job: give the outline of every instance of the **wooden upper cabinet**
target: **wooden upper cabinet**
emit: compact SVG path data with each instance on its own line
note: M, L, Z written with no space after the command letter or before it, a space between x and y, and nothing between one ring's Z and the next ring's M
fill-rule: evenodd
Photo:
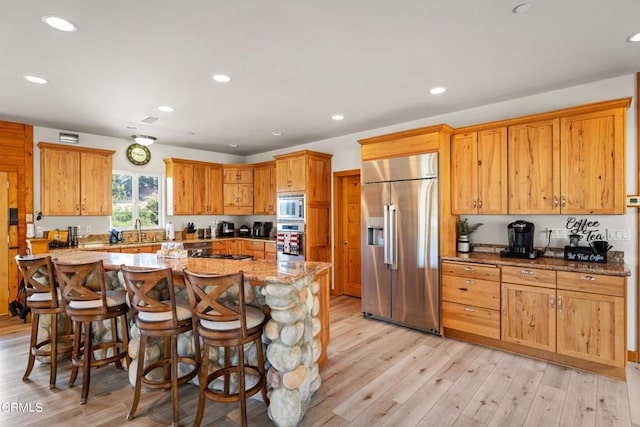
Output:
M622 214L626 212L625 167L625 107L574 115L561 119L561 211L566 214Z
M254 164L254 214L275 215L276 213L276 161L271 161L262 163Z
M297 156L280 158L276 157L276 187L277 191L305 191L306 187L306 158L303 154Z
M167 215L189 215L193 214L194 209L193 200L194 202L193 193L194 189L193 185L194 177L194 171L193 162L186 160L170 158L164 160L166 167L167 197Z
M253 204L254 200L253 191L253 165L250 164L246 165L223 165L223 213L226 215L249 215L253 214Z
M509 214L555 214L560 213L560 119L551 119L536 122L509 126L508 131L508 166Z
M74 147L40 142L38 146L41 151L41 200L42 214L47 215L73 216L78 215L111 215L112 205L112 156L116 151Z
M500 128L457 134L452 136L451 153L452 168L451 172L452 180L452 214L507 214L507 131L505 126Z
M194 163L193 168L193 214L200 215L218 215L223 213L223 168L221 164L203 163Z

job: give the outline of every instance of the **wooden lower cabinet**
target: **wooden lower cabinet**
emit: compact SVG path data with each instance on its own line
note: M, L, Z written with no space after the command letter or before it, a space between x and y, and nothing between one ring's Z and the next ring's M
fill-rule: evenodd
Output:
M214 240L216 241L212 241L212 253L215 254L229 254L229 241L227 240Z
M441 294L441 312L444 335L460 338L569 366L623 378L627 359L626 326L626 293L627 281L625 277L509 266L498 267L472 263L442 261Z
M266 242L265 245L265 259L270 260L275 260L277 259L277 255L276 244L275 242Z
M264 242L248 241L242 241L242 254L248 255L252 255L256 259L265 259Z

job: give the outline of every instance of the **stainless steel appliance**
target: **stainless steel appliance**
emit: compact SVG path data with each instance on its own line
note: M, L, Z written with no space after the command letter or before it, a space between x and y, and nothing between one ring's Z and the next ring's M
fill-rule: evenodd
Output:
M541 251L534 249L534 243L535 227L533 223L522 220L519 220L512 223L508 224L507 230L509 247L499 253L502 257L521 258L527 258L531 259L536 258L541 254Z
M364 316L388 321L435 334L439 334L440 324L439 300L438 241L439 231L438 157L437 152L406 157L362 162L362 169L362 253L362 309Z
M223 221L221 224L221 236L224 237L233 237L235 232L234 223Z
M78 245L78 226L69 226L68 229L68 246L73 247L79 246Z
M273 227L273 223L271 222L255 222L253 223L252 232L252 236L255 237L268 237Z
M241 225L239 229L239 236L243 237L247 237L250 236L250 230L248 225Z
M304 261L304 243L305 225L302 223L277 223L277 260L282 261Z
M305 194L278 194L277 199L277 218L278 222L285 221L305 221Z

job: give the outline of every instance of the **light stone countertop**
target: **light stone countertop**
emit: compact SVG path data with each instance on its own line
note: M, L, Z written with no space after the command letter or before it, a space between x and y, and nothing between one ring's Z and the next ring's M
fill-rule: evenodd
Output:
M468 253L456 253L455 255L441 256L441 261L472 262L482 264L489 264L505 266L512 266L528 268L536 268L550 270L588 273L615 276L630 276L631 272L626 263L620 262L596 263L567 261L562 258L546 257L541 257L534 259L504 258L495 253L475 252Z
M259 285L269 282L291 283L309 274L313 276L330 268L332 263L305 261L248 260L238 260L203 258L160 258L153 254L143 253L139 254L117 253L93 251L86 251L62 250L49 253L52 257L67 262L76 262L81 263L102 260L106 270L118 270L122 264L129 266L152 268L172 268L174 274L181 275L184 268L202 273L219 275L234 273L242 269L245 279Z

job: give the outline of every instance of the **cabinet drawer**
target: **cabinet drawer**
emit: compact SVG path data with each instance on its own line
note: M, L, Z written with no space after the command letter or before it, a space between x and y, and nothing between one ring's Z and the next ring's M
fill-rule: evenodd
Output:
M491 310L469 305L458 304L444 301L442 303L442 325L444 327L488 337L496 339L500 339L500 310Z
M452 275L479 279L500 281L500 270L497 266L467 263L442 262L442 274Z
M624 277L575 272L558 271L557 276L557 285L558 289L571 290L581 292L618 296L624 296L626 279Z
M541 287L554 288L556 287L556 271L552 270L546 270L533 268L504 266L502 269L502 282L537 286Z
M211 246L212 244L212 250L215 251L224 251L220 253L223 253L227 251L228 251L228 241L212 241Z
M491 281L454 276L444 275L442 279L442 299L446 301L472 305L496 310L500 310L500 283L496 281Z
M270 243L265 243L265 253L276 253L276 243L274 242L268 242Z
M122 248L121 247L120 252L125 253L134 253L132 254L141 253L152 253L152 247L150 246L146 246L144 247L136 247Z
M243 242L244 246L244 250L247 251L264 251L264 242L245 241Z

